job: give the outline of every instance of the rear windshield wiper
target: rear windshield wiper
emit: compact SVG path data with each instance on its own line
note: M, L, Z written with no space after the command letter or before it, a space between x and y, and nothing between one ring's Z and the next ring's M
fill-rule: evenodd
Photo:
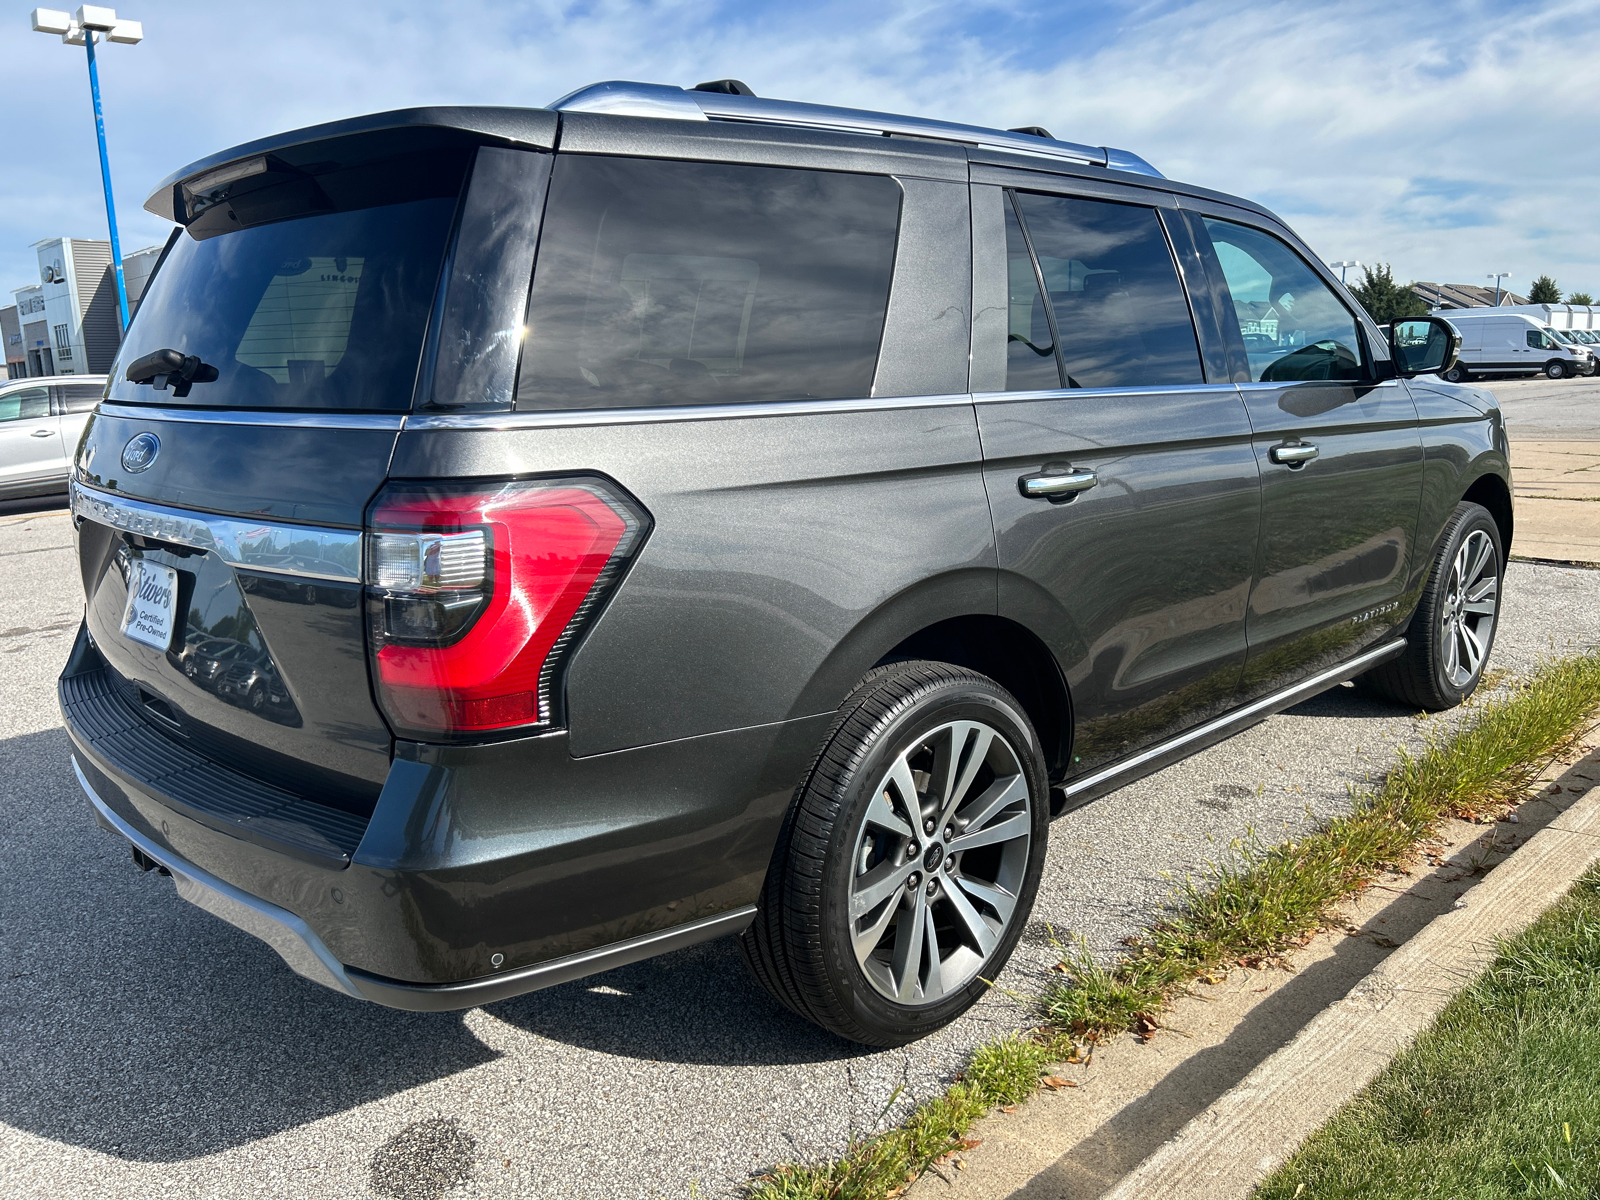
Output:
M219 377L218 369L205 363L197 356L187 356L174 349L161 349L141 357L129 366L126 373L127 380L135 384L151 384L156 391L164 391L170 385L175 397L182 398L188 395L192 384L215 382Z

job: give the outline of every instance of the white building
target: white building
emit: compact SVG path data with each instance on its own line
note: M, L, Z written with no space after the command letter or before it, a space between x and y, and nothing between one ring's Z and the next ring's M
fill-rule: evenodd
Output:
M108 371L120 341L115 281L110 268L110 242L86 239L54 238L34 243L41 282L15 291L30 375L100 374Z

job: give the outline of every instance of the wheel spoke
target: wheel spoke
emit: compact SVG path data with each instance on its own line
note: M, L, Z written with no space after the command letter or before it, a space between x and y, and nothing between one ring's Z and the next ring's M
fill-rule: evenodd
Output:
M923 989L923 997L925 1001L932 1001L942 997L944 990L942 980L942 965L939 949L937 930L926 903L920 905L927 914L924 923L925 944L926 978Z
M1489 574L1473 584L1466 594L1466 601L1471 602L1491 600L1497 597L1498 579L1494 574Z
M889 830L907 839L915 839L916 833L893 808L884 791L880 789L869 805L865 819L866 824Z
M949 851L953 853L1014 840L1029 835L1031 822L1027 814L1019 814L979 830L956 837L949 843Z
M1459 660L1458 631L1456 623L1452 621L1446 624L1444 631L1445 651L1446 658L1445 667L1447 674L1453 683L1459 673Z
M1467 672L1469 676L1477 671L1482 660L1483 652L1482 644L1472 630L1463 622L1458 626L1462 639L1462 644L1468 657Z
M920 860L898 862L890 861L881 863L856 878L849 901L849 913L852 920L858 919L874 909L893 893L902 888L910 875L920 867Z
M1483 570L1493 553L1493 547L1488 537L1481 533L1475 533L1468 543L1476 548L1471 569L1464 573L1464 580L1476 581L1481 577Z
M897 925L891 972L896 999L903 1003L915 1000L914 990L918 981L926 941L927 907L919 893L909 904L910 914L903 914Z
M940 796L940 807L937 819L936 833L953 817L961 801L966 795L988 755L994 736L993 731L977 723L957 722L951 730L948 766ZM970 742L970 751L963 760L962 752Z
M997 780L968 806L965 828L966 832L975 832L987 825L997 813L1027 796L1027 783L1024 776L1018 774Z
M920 800L906 755L902 753L896 761L889 774L889 782L893 784L899 792L901 803L908 817L915 823L920 823Z
M946 897L966 928L973 943L982 955L987 955L998 941L998 937L967 897L959 888L946 889Z
M992 907L1003 925L1008 923L1016 904L1016 897L1003 889L991 886L969 878L957 877L954 881L961 889Z
M1493 616L1496 610L1496 603L1492 600L1477 602L1469 602L1463 605L1464 612L1476 615Z
M885 929L895 914L903 908L903 902L894 902L886 905L877 918L867 929L857 929L852 918L851 933L853 946L858 962L863 964L877 947L882 938Z

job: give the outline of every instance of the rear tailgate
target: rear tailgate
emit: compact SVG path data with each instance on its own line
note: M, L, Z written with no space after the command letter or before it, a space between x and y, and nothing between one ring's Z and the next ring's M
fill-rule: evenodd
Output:
M246 413L229 422L155 419L123 410L95 414L85 437L74 500L90 636L123 695L155 728L217 763L326 805L365 815L370 811L388 768L390 736L372 701L365 657L360 576L360 528L364 506L383 482L399 425L399 418L373 417L365 427L340 428L331 414L313 425L254 423ZM120 465L127 443L147 433L160 440L153 464L131 474ZM129 592L142 579L151 579L143 629L129 619ZM167 579L176 585L171 600L159 593Z

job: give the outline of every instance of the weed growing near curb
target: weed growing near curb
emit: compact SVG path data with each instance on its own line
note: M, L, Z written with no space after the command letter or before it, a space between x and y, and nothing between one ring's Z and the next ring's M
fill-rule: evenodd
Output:
M1418 755L1402 749L1391 772L1377 788L1352 791L1353 811L1300 839L1269 848L1253 840L1237 843L1206 879L1183 884L1178 914L1133 940L1131 953L1108 971L1080 951L1064 960L1067 978L1049 988L1043 1003L1052 1022L1086 1038L1139 1028L1140 1020L1164 1005L1179 986L1210 970L1276 957L1294 941L1325 924L1331 906L1385 868L1401 861L1449 814L1483 818L1523 795L1553 754L1565 748L1600 701L1600 652L1549 662L1507 695L1487 701L1452 735L1430 742Z
M1064 978L1050 986L1040 1004L1051 1025L1031 1035L1015 1033L978 1047L961 1078L942 1095L917 1107L900 1126L853 1144L840 1159L814 1165L784 1164L750 1185L749 1200L886 1200L898 1195L937 1158L972 1145L964 1136L976 1120L995 1107L1020 1103L1037 1091L1043 1069L1074 1054L1077 1040L1092 1041L1128 1030L1146 1031L1179 989L1199 976L1244 961L1269 960L1324 923L1331 907L1387 866L1400 862L1449 814L1483 818L1523 795L1553 755L1569 747L1600 701L1600 652L1548 662L1506 696L1484 702L1461 728L1415 754L1401 750L1395 767L1378 787L1352 790L1353 811L1303 838L1270 848L1252 840L1237 844L1205 880L1184 884L1178 914L1134 940L1131 954L1110 969L1097 963L1081 944L1063 951Z

